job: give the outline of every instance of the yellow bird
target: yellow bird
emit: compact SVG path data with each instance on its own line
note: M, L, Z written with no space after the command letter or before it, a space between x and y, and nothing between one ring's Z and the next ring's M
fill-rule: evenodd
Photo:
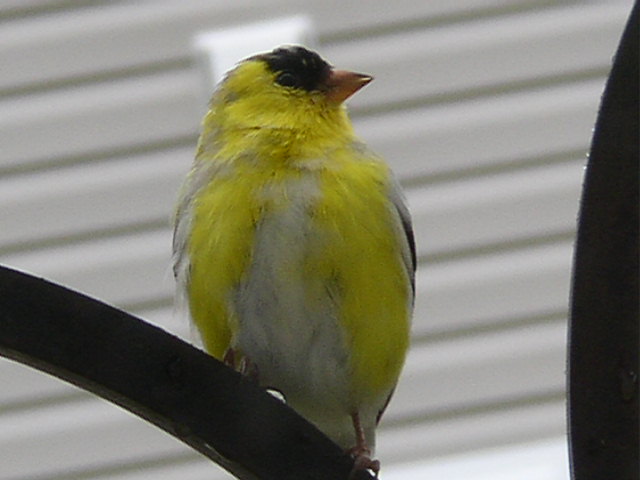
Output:
M227 74L214 93L202 127L195 162L181 190L174 223L174 270L179 291L186 297L192 319L209 354L256 378L262 386L281 391L288 404L355 457L356 468L379 471L379 463L372 459L375 443L375 428L393 392L407 353L414 294L415 249L410 219L400 188L388 165L355 136L343 102L371 80L372 76L334 69L317 54L297 45L246 58Z

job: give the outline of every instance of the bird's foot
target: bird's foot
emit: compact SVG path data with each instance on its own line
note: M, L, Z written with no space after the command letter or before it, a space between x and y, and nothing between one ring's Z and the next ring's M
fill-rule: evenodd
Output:
M257 383L259 383L259 373L257 364L253 363L247 356L241 354L236 350L232 348L228 348L225 353L222 360L224 364L235 370L244 376Z
M358 411L354 411L351 415L355 433L356 441L356 445L347 451L354 459L354 466L350 474L349 479L355 478L356 472L363 470L371 470L374 474L375 478L378 478L380 467L380 461L371 459L371 450L368 445L364 430L361 421L360 416Z
M256 383L259 383L259 373L258 366L247 357L243 356L240 361L238 369L239 373L248 378L252 380Z
M226 365L230 367L234 370L236 369L235 365L236 361L236 351L232 348L228 348L225 352L222 359L222 362Z
M354 465L350 475L349 479L355 478L356 472L363 470L370 470L377 479L380 469L380 462L377 460L371 459L371 453L368 448L360 446L356 446L348 450L348 452L354 459Z

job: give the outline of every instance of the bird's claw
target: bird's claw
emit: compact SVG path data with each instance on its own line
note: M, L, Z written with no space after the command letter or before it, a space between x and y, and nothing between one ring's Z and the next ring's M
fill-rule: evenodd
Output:
M258 383L259 379L259 373L257 365L253 362L245 355L238 355L238 352L232 348L228 348L225 352L222 360L224 364L235 370L245 377Z
M380 470L380 461L371 458L369 449L365 448L354 447L347 452L354 458L354 465L348 480L353 479L358 471L367 470L373 472L375 478L377 478Z

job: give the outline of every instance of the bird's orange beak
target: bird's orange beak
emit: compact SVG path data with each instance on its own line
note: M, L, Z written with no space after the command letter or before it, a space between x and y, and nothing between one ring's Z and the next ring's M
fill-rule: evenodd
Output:
M326 82L327 89L326 97L331 101L341 103L351 96L374 79L372 76L343 70L332 70Z

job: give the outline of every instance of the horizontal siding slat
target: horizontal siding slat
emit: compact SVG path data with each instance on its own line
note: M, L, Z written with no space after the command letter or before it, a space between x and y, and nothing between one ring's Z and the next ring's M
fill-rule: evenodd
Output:
M0 415L0 449L3 467L0 478L29 478L61 476L78 468L87 469L108 467L149 458L157 459L187 451L187 447L150 424L104 401L92 399L82 401L31 409L20 414Z
M385 462L411 462L417 459L425 459L455 453L460 454L480 448L489 448L494 446L514 444L565 435L565 423L566 409L564 401L558 401L514 407L505 407L490 411L430 421L417 421L410 425L404 425L387 429L383 418L378 439L377 455Z
M388 160L400 178L416 178L455 173L503 164L561 155L571 152L587 152L599 100L604 84L603 79L563 85L438 106L426 106L363 118L355 118L355 131L376 151Z
M571 242L563 242L459 259L435 264L426 264L419 267L416 282L417 290L413 333L418 336L457 331L484 325L505 324L515 319L521 320L565 313L567 309L573 246Z
M442 458L419 460L385 469L385 480L398 480L430 478L446 478L450 480L514 480L569 480L568 452L566 445L566 436L560 435L526 442L516 442L496 447L481 447L476 451L461 455L448 455Z
M0 205L3 228L0 232L0 246L56 238L99 230L116 229L120 227L162 219L169 224L180 183L188 171L196 145L155 152L49 170L0 179Z
M75 387L61 381L55 377L41 372L35 369L1 357L0 362L0 377L3 387L0 391L0 423L5 413L7 406L15 406L27 403L45 403L53 397L67 396L77 394L79 390Z
M3 146L3 155L0 161L0 168L22 166L29 162L49 162L67 157L90 156L102 152L116 151L150 144L157 142L163 143L177 138L196 135L199 122L197 92L198 87L195 75L188 72L170 72L148 76L142 76L106 83L98 83L85 86L14 98L0 103L0 142Z
M100 74L121 70L138 69L183 59L190 53L192 33L200 29L242 22L248 15L267 16L269 4L273 7L273 1L263 0L229 2L222 0L184 0L180 2L162 0L155 2L113 2L88 8L67 10L44 16L29 17L11 22L3 28L0 38L0 63L8 67L0 77L0 90L71 79L75 77L94 77Z
M4 66L0 81L0 91L31 84L42 85L49 81L69 79L78 76L94 76L104 73L178 61L191 57L191 38L195 32L273 17L300 13L300 4L294 0L282 1L257 0L229 2L222 0L183 0L179 2L165 0L149 2L120 2L13 21L4 27L0 39L0 64ZM333 2L307 2L303 10L310 14L320 36L330 39L332 35L357 29L375 29L422 19L449 17L502 8L513 9L520 5L527 7L527 0L461 0L454 2L443 0L397 0L391 9L384 0L370 1L364 9L360 3Z
M0 14L12 13L16 11L20 11L24 12L26 10L37 11L38 9L49 8L57 6L61 3L61 0L2 0L0 3Z
M584 168L581 161L556 165L527 168L443 183L407 189L406 193L413 221L419 255L430 255L454 252L461 250L548 236L561 232L570 233L574 232Z
M322 49L323 53L334 65L373 74L376 80L354 98L354 106L366 106L410 102L417 98L437 98L462 92L479 90L521 82L538 82L546 77L559 78L576 73L609 69L619 34L628 14L627 4L605 4L573 5L539 12L495 17L433 28L424 28L339 44Z
M5 264L44 277L110 303L121 305L151 301L171 297L174 288L171 270L171 233L169 229L121 236L21 253L5 255L1 261Z
M449 411L471 409L479 405L495 403L509 399L525 398L544 392L561 392L564 387L564 376L566 345L566 328L564 321L531 325L414 345L409 355L393 400L384 416L391 426L397 419L424 418L434 414L441 415Z
M203 457L199 456L188 461L178 461L172 464L167 465L160 461L158 466L148 467L139 466L129 469L125 472L117 471L111 474L101 475L99 480L147 480L151 479L156 480L233 480L237 478L218 467Z
M460 0L453 2L446 0L431 0L427 2L419 0L400 0L391 4L387 1L382 0L370 1L366 3L366 8L360 2L343 2L339 0L332 0L324 2L309 2L308 8L316 25L320 35L332 41L332 36L348 37L363 30L371 35L387 28L397 29L405 24L414 25L418 22L425 24L442 21L447 22L466 19L472 15L482 16L484 14L530 8L526 0ZM288 8L297 8L295 1L287 1Z

